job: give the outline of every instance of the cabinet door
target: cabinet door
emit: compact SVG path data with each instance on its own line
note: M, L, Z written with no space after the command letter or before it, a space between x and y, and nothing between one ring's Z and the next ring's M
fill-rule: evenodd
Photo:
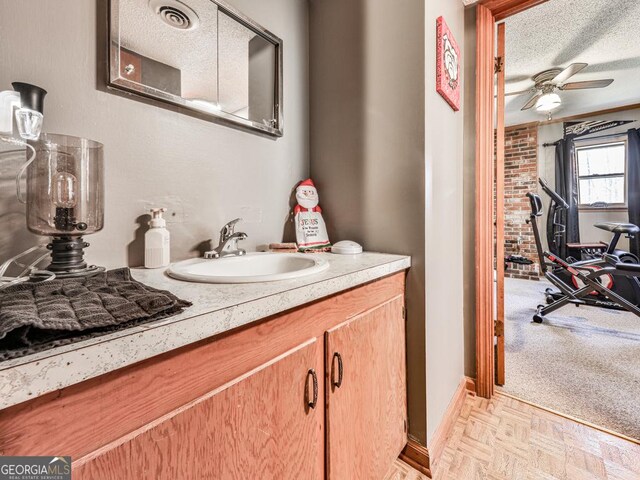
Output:
M316 392L323 392L323 352L319 342L313 339L220 388L207 394L99 451L94 458L80 460L73 473L74 479L118 480L165 479L219 479L224 480L245 479L324 479L324 423L322 394L310 405L314 398L314 374L317 380Z
M326 333L327 461L328 478L333 480L358 479L382 480L406 443L405 325L402 313L403 297L396 298L349 320Z

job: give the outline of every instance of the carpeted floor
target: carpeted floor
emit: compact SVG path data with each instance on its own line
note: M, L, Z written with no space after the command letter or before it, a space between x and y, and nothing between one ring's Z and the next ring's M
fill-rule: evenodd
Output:
M506 380L504 391L520 398L640 440L640 319L631 313L597 308L568 306L549 315L542 325L531 321L537 304L544 303L544 289L551 285L545 281L506 279L505 292L505 346Z

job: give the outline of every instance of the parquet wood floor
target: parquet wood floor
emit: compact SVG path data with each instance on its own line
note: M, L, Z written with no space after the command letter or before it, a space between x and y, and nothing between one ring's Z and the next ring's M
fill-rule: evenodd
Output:
M396 460L392 468L385 478L385 480L428 480L428 478L419 472L400 460Z
M633 443L497 393L491 401L473 396L468 397L443 452L439 464L435 466L434 480L640 480L640 445ZM422 480L426 478L398 460L386 480Z

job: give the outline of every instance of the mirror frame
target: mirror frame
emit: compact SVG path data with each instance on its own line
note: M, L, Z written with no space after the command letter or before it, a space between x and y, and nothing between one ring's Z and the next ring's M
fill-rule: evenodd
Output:
M108 60L109 67L108 72L107 87L175 105L193 111L210 118L223 125L238 126L250 131L255 131L275 137L283 137L283 41L278 37L253 20L221 0L208 0L221 11L274 45L276 52L274 105L275 125L270 126L224 112L212 112L190 104L184 98L130 80L120 75L119 11L120 0L109 0L109 22L108 33L109 37Z

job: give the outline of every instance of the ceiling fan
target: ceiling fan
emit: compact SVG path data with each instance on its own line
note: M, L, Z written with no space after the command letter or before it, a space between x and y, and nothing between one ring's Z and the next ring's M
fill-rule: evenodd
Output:
M558 68L554 68L543 71L531 77L535 85L525 90L507 93L507 96L527 93L531 93L532 95L520 110L527 110L535 106L537 111L547 114L560 106L562 101L557 91L574 90L608 87L614 80L612 79L592 80L566 83L568 79L589 65L586 63L573 63L564 69Z

